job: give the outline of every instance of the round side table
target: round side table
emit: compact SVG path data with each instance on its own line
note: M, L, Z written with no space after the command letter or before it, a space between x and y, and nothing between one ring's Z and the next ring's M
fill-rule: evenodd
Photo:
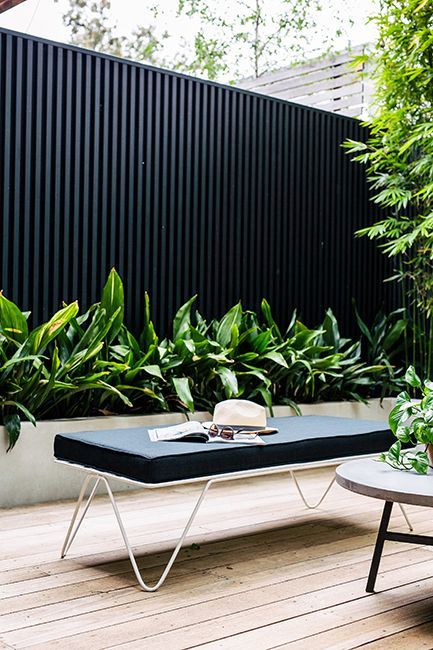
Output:
M336 481L340 486L353 492L385 501L384 506L366 587L367 592L374 592L375 583L385 540L426 545L433 545L433 536L428 536L387 531L392 510L394 503L433 507L433 470L430 469L427 475L420 475L413 472L403 472L394 469L384 463L368 459L361 459L344 463L336 469Z

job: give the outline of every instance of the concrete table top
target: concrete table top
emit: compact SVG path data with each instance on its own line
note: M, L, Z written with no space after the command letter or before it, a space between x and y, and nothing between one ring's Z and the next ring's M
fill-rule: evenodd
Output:
M370 459L360 459L347 462L338 467L336 471L336 482L342 487L356 493L386 501L424 506L433 507L433 470L429 468L428 475L420 475L412 471L407 472L393 469L387 464Z

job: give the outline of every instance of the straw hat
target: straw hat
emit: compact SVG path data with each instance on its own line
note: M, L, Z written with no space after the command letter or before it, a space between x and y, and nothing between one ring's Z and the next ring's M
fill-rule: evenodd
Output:
M213 423L220 427L226 426L254 431L268 432L269 433L277 431L276 429L271 429L267 427L267 422L266 411L264 407L249 400L233 399L229 399L216 404L213 415Z

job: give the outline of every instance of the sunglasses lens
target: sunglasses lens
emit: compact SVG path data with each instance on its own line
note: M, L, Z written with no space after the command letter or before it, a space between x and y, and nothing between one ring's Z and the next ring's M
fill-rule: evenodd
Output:
M215 424L211 424L208 429L210 436L214 437L218 436L225 440L235 440L236 433L247 435L253 439L258 436L258 433L253 433L247 430L239 430L235 431L232 427L225 426L221 427Z
M234 433L233 429L226 427L221 429L220 434L223 439L229 440L233 440L234 438Z

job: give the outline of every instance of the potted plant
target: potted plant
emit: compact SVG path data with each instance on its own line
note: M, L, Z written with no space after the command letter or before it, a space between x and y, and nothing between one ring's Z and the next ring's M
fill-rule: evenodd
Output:
M420 474L427 474L429 466L433 466L433 381L427 380L422 382L412 366L410 366L405 375L405 380L409 387L421 392L422 399L413 399L408 391L401 392L396 399L396 405L392 410L389 416L390 427L397 440L391 447L388 452L382 453L379 460L387 463L397 470L414 470ZM415 448L419 445L425 445L425 450Z

